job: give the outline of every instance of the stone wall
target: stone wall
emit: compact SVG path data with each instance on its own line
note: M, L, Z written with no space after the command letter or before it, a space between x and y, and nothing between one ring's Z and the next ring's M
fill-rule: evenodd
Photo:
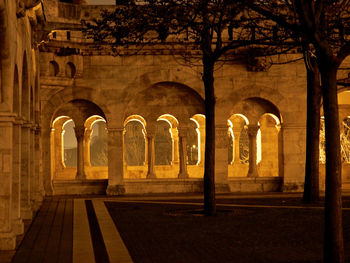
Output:
M43 194L41 172L40 150L41 146L40 132L39 79L39 69L36 30L43 19L42 7L39 1L18 1L0 1L0 21L1 26L0 55L0 155L0 179L1 183L0 190L0 250L9 249L14 249L16 244L16 235L23 234L23 219L31 219L34 212L40 206Z

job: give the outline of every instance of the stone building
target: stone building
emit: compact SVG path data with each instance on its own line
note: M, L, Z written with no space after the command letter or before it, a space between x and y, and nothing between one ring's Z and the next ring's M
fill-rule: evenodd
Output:
M114 8L114 6L95 6L84 0L0 0L0 60L0 177L2 182L0 188L0 249L14 249L15 237L23 232L23 219L31 219L45 195L105 193L110 195L131 194L201 192L203 186L205 126L204 91L200 73L201 67L184 65L176 56L161 50L146 50L133 55L126 50L124 56L115 56L107 49L99 49L89 40L84 37L81 31L81 20L98 16L102 8ZM303 60L286 64L274 64L270 67L264 68L238 63L228 63L220 65L215 72L216 98L216 136L215 179L218 192L245 192L302 191L304 179L306 118L306 74ZM339 96L341 119L347 125L350 96L343 88ZM349 187L350 175L347 161L344 157L343 188ZM347 84L349 77L346 71L340 71L340 78ZM343 139L347 140L348 128L344 125ZM287 56L298 58L301 54L290 54ZM279 60L287 60L282 55Z

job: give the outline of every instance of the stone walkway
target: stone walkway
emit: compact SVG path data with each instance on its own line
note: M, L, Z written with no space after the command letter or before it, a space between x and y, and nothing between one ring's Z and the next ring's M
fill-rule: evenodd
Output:
M265 195L236 195L218 196L218 215L214 217L202 217L202 197L198 195L174 196L154 196L109 198L103 197L87 197L83 198L61 197L47 198L27 231L16 252L0 253L0 262L10 262L13 254L12 262L78 263L139 262L164 262L169 263L192 262L321 262L322 254L322 228L323 214L322 201L317 205L307 206L300 204L300 195L292 194L269 194ZM350 260L350 197L344 197L344 235L347 260Z

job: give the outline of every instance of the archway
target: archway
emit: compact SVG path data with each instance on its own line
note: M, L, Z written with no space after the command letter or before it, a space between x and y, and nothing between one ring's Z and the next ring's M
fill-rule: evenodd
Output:
M57 179L74 180L105 179L108 177L107 156L107 142L106 121L103 111L95 104L86 100L73 100L61 106L54 114L55 119L52 123L51 142L51 161L53 174L52 178ZM58 157L63 151L64 155L62 164L61 166ZM90 159L93 155L93 161Z

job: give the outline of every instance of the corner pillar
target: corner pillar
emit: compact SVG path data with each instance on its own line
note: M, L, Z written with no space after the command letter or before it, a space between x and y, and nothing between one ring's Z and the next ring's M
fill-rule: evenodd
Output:
M228 179L228 129L227 125L216 125L215 128L215 184L216 192L220 193L229 192Z
M20 211L21 181L21 127L23 123L23 120L19 118L16 118L13 124L13 143L12 166L13 164L12 171L12 210L11 208L12 214L12 223L13 229L15 234L23 234L24 230L24 225L22 220Z
M124 181L123 177L124 173L124 165L123 163L124 155L123 138L124 128L108 128L108 186L106 191L107 195L123 195L125 192Z
M31 171L30 167L31 163L30 164L31 157L30 146L31 136L30 132L31 124L29 123L23 123L21 130L22 135L21 138L21 196L21 217L24 219L32 219L33 215L31 203L31 188L30 183L31 185L30 171Z
M247 177L258 177L257 166L257 133L259 129L259 126L257 125L248 125L248 131L247 129L249 141L249 168L248 172Z
M1 181L0 194L0 250L10 250L15 249L16 243L16 234L12 227L13 218L12 215L13 208L11 202L12 204L12 176L13 162L12 158L13 154L13 147L12 149L13 141L13 128L14 116L0 114L0 181Z

